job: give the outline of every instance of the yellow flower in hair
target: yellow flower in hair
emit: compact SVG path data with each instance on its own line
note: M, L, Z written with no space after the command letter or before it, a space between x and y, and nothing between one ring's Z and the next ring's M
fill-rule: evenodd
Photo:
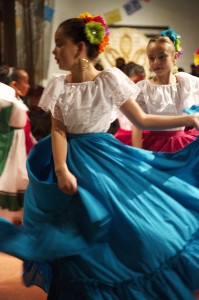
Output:
M83 13L78 16L77 17L77 18L82 19L86 19L94 17L88 12L84 12L86 13Z
M181 38L177 37L175 43L175 48L177 52L179 52L181 48L180 45L180 39Z

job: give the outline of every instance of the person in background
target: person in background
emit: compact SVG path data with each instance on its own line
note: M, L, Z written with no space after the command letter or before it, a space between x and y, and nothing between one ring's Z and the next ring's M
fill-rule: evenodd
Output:
M5 84L11 87L15 92L15 96L18 101L25 109L27 117L26 118L26 123L22 129L11 131L13 135L13 139L12 146L10 154L6 159L9 163L7 168L5 170L4 177L1 178L2 185L1 188L1 192L0 215L5 217L17 225L21 225L23 221L23 205L24 193L27 186L27 178L24 174L24 162L26 162L28 154L36 141L31 132L30 125L29 115L29 111L27 105L23 101L21 97L25 97L29 90L29 77L26 71L22 69L17 68L13 68L6 65L0 65L0 82ZM23 188L18 190L18 182ZM18 165L21 160L21 172ZM19 116L15 115L15 118L20 117L20 113Z
M178 72L185 72L185 69L182 67L178 67Z
M132 145L132 135L133 125L125 115L119 110L118 111L118 121L119 125L114 135L118 140L127 145L133 146ZM123 71L132 81L136 83L142 80L146 77L146 73L144 67L140 65L133 62L128 62L123 69Z
M95 68L93 63L109 42L109 33L107 25L101 16L84 13L77 17L65 20L58 27L55 33L55 46L53 54L60 69L68 73L51 76L38 105L45 111L50 111L52 116L52 133L34 146L28 158L27 166L29 177L29 183L26 194L23 231L0 219L0 251L14 255L26 261L23 274L26 285L36 284L47 291L49 300L75 300L90 299L94 300L105 299L114 300L167 299L192 300L194 291L199 288L199 236L198 232L199 192L198 188L199 140L194 141L188 148L174 155L146 151L124 145L107 132L111 122L117 115L118 108L137 126L146 129L157 129L184 126L194 126L199 130L199 116L194 114L183 116L161 116L145 114L135 100L140 94L140 88L121 71L115 67L99 71Z
M23 211L23 205L24 195L28 182L28 178L26 168L26 160L27 156L26 153L24 129L23 129L27 121L27 107L21 102L16 99L15 94L15 90L7 85L0 83L0 217L5 218L16 225L22 225Z
M123 69L124 69L126 65L125 60L123 57L118 57L115 61L115 66L121 70L123 71Z
M36 86L35 88L31 88L28 93L27 102L27 103L29 110L29 115L31 127L31 131L33 135L36 139L38 141L50 134L51 130L51 116L49 112L46 112L41 109L38 105L44 89L42 86Z
M95 63L95 68L100 71L102 71L104 68L100 62L96 62L98 63Z
M133 62L130 62L126 64L124 68L124 73L135 83L136 83L144 79L145 79L146 75L146 74L145 70L143 66Z
M22 98L26 96L30 88L29 81L29 76L27 72L23 69L17 68L13 68L6 65L2 65L1 67L0 65L0 82L1 82L10 86L15 89L16 97L19 101L23 101ZM26 149L27 155L28 155L31 149L36 142L36 138L32 135L31 130L31 126L29 116L29 112L27 108L27 121L25 126L24 127L26 145Z
M136 100L145 113L161 115L179 116L184 114L184 109L195 105L199 105L199 79L185 72L176 72L177 70L176 64L179 57L182 53L182 49L180 45L180 36L171 29L163 31L160 37L151 39L148 44L147 48L147 52L150 68L155 74L153 78L141 81L137 84L144 96L142 97L138 97ZM132 135L132 142L133 146L153 151L168 152L174 152L179 150L187 145L198 137L199 133L196 129L183 126L173 129L167 129L159 131L150 130L141 132L140 129L134 128Z
M196 66L194 63L190 65L191 71L191 73L190 74L194 76L199 77L199 66Z

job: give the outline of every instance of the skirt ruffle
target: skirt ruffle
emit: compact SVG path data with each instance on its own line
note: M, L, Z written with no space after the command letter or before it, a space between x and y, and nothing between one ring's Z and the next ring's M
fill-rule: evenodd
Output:
M68 299L117 300L147 299L189 300L193 299L193 291L199 289L199 234L198 230L199 202L199 138L180 151L173 153L160 153L142 150L124 145L109 134L103 133L93 133L80 135L69 135L67 161L69 169L77 177L78 187L78 193L73 196L65 195L59 190L54 170L50 136L42 140L32 149L28 158L27 166L29 177L29 183L25 198L24 225L20 230L2 219L0 223L0 250L25 260L24 279L27 285L36 284L48 291L51 280L51 268L53 268L53 277L48 299L64 300Z
M143 130L142 133L142 148L146 150L160 152L175 152L180 150L186 146L197 138L199 134L199 131L195 129L185 129L187 130L171 131L155 131ZM127 145L132 146L132 139L133 131L125 130L119 128L115 135L114 135L116 139L117 139L121 142Z
M174 152L178 151L192 142L198 137L199 133L196 129L186 129L188 130L172 131L144 131L142 137L142 141L143 149L150 150L150 151L167 152Z

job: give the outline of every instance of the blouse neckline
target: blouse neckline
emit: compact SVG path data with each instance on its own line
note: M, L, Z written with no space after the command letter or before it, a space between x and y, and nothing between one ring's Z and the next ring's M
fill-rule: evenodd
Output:
M175 75L174 75L176 79L176 82L171 83L167 84L157 84L152 82L148 79L146 80L149 84L153 86L165 87L169 86L167 87L174 86L175 86L179 84L179 81L177 76Z
M79 85L92 84L96 83L101 76L106 72L108 72L106 71L111 69L105 69L100 72L99 73L93 80L80 82L67 82L65 77L64 84L71 86L69 85L74 86Z
M164 84L161 85L155 84L151 82L148 80L146 80L149 84L150 85L154 87L173 87L174 85L174 87L179 85L179 82L168 84L162 85Z

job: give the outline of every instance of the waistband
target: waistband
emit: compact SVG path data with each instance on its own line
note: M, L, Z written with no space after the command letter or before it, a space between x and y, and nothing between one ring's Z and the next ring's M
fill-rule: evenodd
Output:
M110 133L102 132L95 132L93 133L89 133L75 134L67 133L67 138L69 139L73 139L88 138L92 138L97 137L97 138L101 137L105 137L110 136L112 135Z
M179 136L183 136L187 133L183 130L179 130L175 131L143 131L143 135L148 134L150 134L152 136L161 136L168 137Z

